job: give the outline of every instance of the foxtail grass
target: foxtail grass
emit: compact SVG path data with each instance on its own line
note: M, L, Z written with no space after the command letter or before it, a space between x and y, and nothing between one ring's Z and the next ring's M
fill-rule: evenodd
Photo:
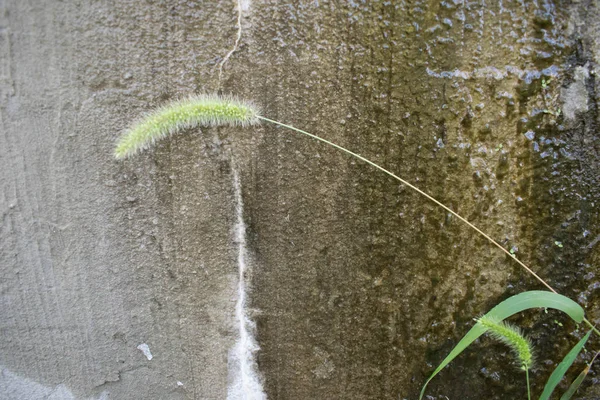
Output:
M241 101L233 97L221 97L214 95L198 95L170 103L146 115L131 126L118 140L114 153L115 158L122 159L132 156L150 147L158 141L182 130L202 126L246 126L258 124L258 108L248 102Z
M531 393L529 377L529 371L533 363L533 356L532 345L529 339L524 336L519 328L504 321L499 322L488 316L483 316L477 320L481 325L485 327L490 335L497 340L507 345L512 351L516 358L521 370L525 371L526 377L526 383L528 395L528 400L531 400Z
M115 158L120 159L132 156L150 147L157 141L183 129L201 126L220 126L224 125L237 126L245 126L254 125L262 121L274 124L299 133L326 144L366 163L388 175L434 203L455 217L475 231L512 259L553 293L558 293L529 267L508 250L479 228L444 204L427 193L386 169L366 158L342 146L298 128L260 115L260 110L251 103L229 96L207 95L200 95L191 97L168 104L148 114L130 127L119 139L114 154ZM588 320L584 318L584 322L590 326L596 334L600 333Z
M487 331L493 337L510 347L519 363L521 369L525 371L529 370L533 363L533 354L531 342L524 336L519 328L504 321L498 321L488 316L483 316L477 320Z

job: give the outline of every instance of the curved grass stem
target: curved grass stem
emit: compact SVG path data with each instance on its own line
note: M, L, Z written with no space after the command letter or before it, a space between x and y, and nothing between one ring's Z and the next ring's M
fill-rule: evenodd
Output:
M528 370L525 370L526 374L527 391L528 395L528 400L531 400L531 395L530 384Z
M588 319L584 317L583 320L583 322L587 324L594 332L595 333L599 336L600 336L600 332Z
M509 256L523 268L533 276L541 283L552 292L557 293L549 284L540 277L530 268L507 250L501 245L480 229L463 217L430 195L384 168L362 156L332 142L295 127L258 115L257 116L258 119L284 127L305 135L322 142L346 153L372 166L397 180L403 184L431 201L453 215L481 235L507 255Z

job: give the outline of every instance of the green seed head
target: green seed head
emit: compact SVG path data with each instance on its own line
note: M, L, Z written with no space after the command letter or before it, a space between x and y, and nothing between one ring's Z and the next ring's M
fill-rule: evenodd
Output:
M214 95L199 95L170 103L150 113L129 128L119 139L114 152L115 158L120 159L132 156L154 144L158 140L185 129L201 126L220 126L224 125L237 126L246 126L259 123L258 109L250 103L244 102L232 97L225 97Z
M484 316L476 320L487 329L494 338L508 345L516 356L522 370L529 370L533 363L533 358L532 345L528 338L524 336L519 328L504 322L499 322L487 316Z

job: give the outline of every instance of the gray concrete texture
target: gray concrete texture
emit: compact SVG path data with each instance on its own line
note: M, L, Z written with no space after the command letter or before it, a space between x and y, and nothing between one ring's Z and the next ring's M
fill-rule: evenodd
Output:
M267 117L290 123L355 150L425 190L483 229L532 267L557 290L585 305L590 320L600 323L600 286L597 279L600 254L598 92L597 68L600 62L600 4L597 0L565 1L242 1L241 41L218 77L219 64L235 44L237 1L139 0L0 1L0 399L225 399L228 386L228 353L236 341L237 258L233 169L239 169L251 272L248 276L250 316L256 323L257 363L268 399L415 399L423 382L479 315L511 294L543 287L504 255L456 219L388 177L335 150L275 126L199 129L174 136L136 158L117 163L111 155L116 137L136 118L164 102L195 93L229 93L255 101ZM430 399L526 398L524 376L511 364L509 351L485 338L431 382ZM532 374L534 393L539 393L552 368L583 333L559 313L529 312L514 319L536 343L538 362ZM580 395L594 399L595 371ZM591 352L576 361L579 371ZM138 348L147 344L152 359Z

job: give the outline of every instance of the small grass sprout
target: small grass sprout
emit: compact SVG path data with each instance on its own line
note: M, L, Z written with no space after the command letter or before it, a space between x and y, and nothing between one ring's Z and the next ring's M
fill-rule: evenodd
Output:
M521 369L525 371L530 369L533 363L533 356L532 345L529 339L524 336L519 328L503 321L501 323L492 317L484 316L476 320L485 327L492 337L504 343L509 346L515 355L519 363Z
M257 108L250 103L239 100L237 98L212 95L197 95L170 103L148 114L130 127L118 140L114 153L115 158L122 159L132 156L151 146L157 141L185 129L201 126L247 126L257 124L259 121L257 117L259 113Z

